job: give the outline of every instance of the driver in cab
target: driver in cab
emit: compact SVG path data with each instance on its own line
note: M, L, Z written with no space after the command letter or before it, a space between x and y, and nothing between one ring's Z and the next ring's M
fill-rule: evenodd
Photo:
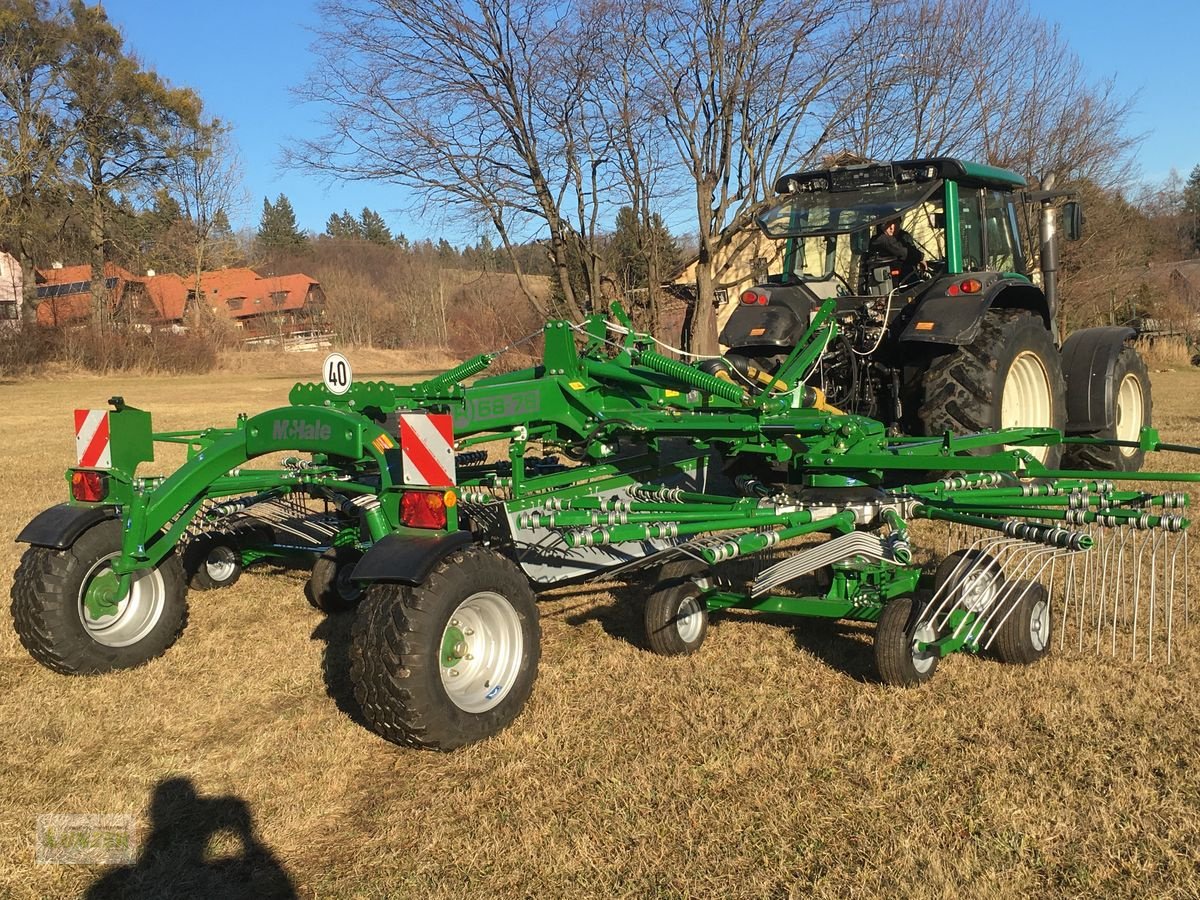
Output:
M900 281L905 281L914 271L924 273L927 268L922 251L917 246L911 235L899 226L898 221L892 220L878 226L869 246L872 253L885 257L894 258L900 262Z

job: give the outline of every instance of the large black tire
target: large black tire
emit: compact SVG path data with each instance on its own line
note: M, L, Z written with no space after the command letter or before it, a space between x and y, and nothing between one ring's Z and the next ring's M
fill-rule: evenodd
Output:
M305 588L305 596L315 608L331 614L348 611L356 607L362 599L365 592L361 584L353 581L350 577L355 566L362 557L362 551L352 546L330 547L315 562Z
M1015 607L996 632L991 648L998 659L1005 663L1027 665L1034 663L1049 653L1051 644L1051 615L1048 592L1041 583L1029 581L1015 581L1006 593L1009 598L1019 598Z
M886 684L907 687L919 685L929 680L936 671L940 657L934 652L918 651L915 646L918 639L916 631L918 606L911 596L893 598L883 609L877 624L874 645L876 667L881 680ZM932 640L937 636L930 633L922 633L919 639L927 641Z
M702 589L694 579L707 571L707 567L693 558L665 563L660 569L655 587L645 603L644 620L648 645L653 652L663 655L686 655L695 652L703 642L708 628L708 610L699 599Z
M1113 372L1113 397L1115 408L1112 412L1113 428L1099 431L1093 436L1111 440L1137 440L1140 428L1151 424L1152 402L1150 378L1144 362L1135 347L1124 347L1118 357ZM1145 453L1141 448L1089 445L1067 445L1063 465L1067 468L1103 471L1133 472L1141 469Z
M39 663L64 674L90 675L138 666L164 653L178 638L187 622L186 588L182 564L173 552L154 569L136 573L128 598L120 602L117 615L93 619L82 602L89 583L109 569L109 561L120 554L122 530L118 521L105 521L83 533L70 548L62 551L34 546L25 552L13 580L11 608L15 629L23 645Z
M926 435L965 434L1015 425L1051 427L1063 431L1066 423L1066 390L1059 354L1040 316L1020 310L990 310L983 318L975 340L931 361L923 380L923 399L917 415ZM1061 458L1061 445L1044 448L1027 448L1049 468L1056 468ZM1035 411L1033 418L1018 411L1022 408Z
M479 546L470 546L443 559L420 587L383 583L370 585L353 626L350 651L352 679L356 696L368 725L387 740L406 746L447 751L488 738L512 722L527 702L535 682L540 654L540 627L533 593L522 571L507 558Z
M243 570L241 549L235 534L219 530L202 532L190 538L182 553L182 562L190 589L203 591L231 587L238 581Z

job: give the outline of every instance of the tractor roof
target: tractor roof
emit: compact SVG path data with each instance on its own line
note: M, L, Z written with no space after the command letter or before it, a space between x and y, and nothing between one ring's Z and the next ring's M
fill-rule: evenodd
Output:
M1027 186L1025 178L1011 171L987 165L946 157L935 157L834 167L784 175L775 183L775 190L782 194L800 191L828 191L851 190L872 186L949 179L972 185L1007 190Z

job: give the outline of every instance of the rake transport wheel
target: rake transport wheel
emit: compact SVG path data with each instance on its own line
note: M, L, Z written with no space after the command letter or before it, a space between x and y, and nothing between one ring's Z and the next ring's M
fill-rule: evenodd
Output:
M1126 346L1118 356L1113 373L1113 409L1110 417L1115 424L1112 428L1099 431L1093 436L1110 440L1137 441L1141 428L1151 423L1152 400L1150 379L1144 362L1135 348ZM1134 472L1140 470L1146 453L1142 448L1093 445L1068 445L1064 455L1064 467L1100 471Z
M238 581L243 570L241 550L236 536L228 532L218 530L198 533L190 539L183 551L183 567L188 579L188 587L195 590L212 590L230 587Z
M356 607L364 595L364 588L351 578L355 566L362 557L362 551L352 546L340 546L327 549L314 563L310 576L305 586L305 594L311 605L327 613L337 613L347 611Z
M644 620L648 646L653 652L663 655L685 655L693 653L701 646L708 630L708 611L702 600L703 587L695 579L707 571L707 567L695 559L685 559L664 564L659 571L655 587L645 603Z
M351 637L351 676L362 711L371 728L391 742L414 747L447 751L493 736L516 718L531 694L540 656L540 629L534 595L522 571L508 559L480 546L471 546L442 560L419 587L382 583L370 585L357 614Z
M935 595L939 607L945 600L946 608L957 602L971 612L983 613L998 597L1005 583L1005 578L999 563L991 556L978 550L958 550L945 557L936 571L934 582Z
M1015 426L1048 427L1063 430L1066 423L1066 388L1059 355L1051 335L1038 315L1019 310L990 310L982 319L975 340L933 360L924 377L924 400L917 412L925 435L964 434ZM1061 446L1026 448L1048 468L1056 468L1061 458Z
M39 663L61 673L86 675L136 667L162 654L177 640L186 623L186 588L182 564L173 552L155 568L134 573L128 596L110 613L95 616L86 603L90 592L95 596L116 587L110 564L120 553L122 530L118 521L106 521L84 532L68 550L31 547L24 554L14 578L11 608L15 629L23 645Z
M915 686L928 681L937 669L939 657L936 651L922 651L917 649L918 642L928 642L938 639L932 624L927 623L918 629L916 619L919 608L911 595L892 599L884 607L877 624L874 644L875 660L879 676L885 684L896 686Z
M1050 649L1051 631L1051 612L1048 592L1042 583L1030 581L1015 581L1010 589L1010 596L1020 597L1015 607L999 627L991 647L998 659L1005 663L1027 665L1035 662L1047 655Z

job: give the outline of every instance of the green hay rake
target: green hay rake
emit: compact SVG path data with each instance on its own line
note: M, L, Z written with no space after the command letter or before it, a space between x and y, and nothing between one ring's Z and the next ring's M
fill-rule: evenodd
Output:
M693 653L704 640L710 612L731 608L876 623L875 652L881 680L898 686L922 683L950 653L988 651L1005 662L1032 663L1058 644L1170 657L1177 616L1188 616L1187 495L1168 486L1200 480L1191 472L1102 473L1046 469L1035 451L1068 442L1196 453L1196 448L1165 444L1147 427L1133 443L1072 436L1045 427L918 437L891 434L876 420L833 410L807 382L838 328L833 300L825 302L771 379L741 382L734 366L690 365L661 353L652 336L637 333L619 306L579 324L553 320L544 327L544 362L530 369L478 378L496 358L489 353L414 385L352 381L344 360L330 357L324 383L297 384L287 406L238 419L232 427L155 434L148 414L114 398L108 411L76 412L81 464L68 472L72 499L39 514L17 537L29 545L14 579L12 611L20 640L38 661L61 673L93 674L139 665L167 650L184 627L187 587L223 587L248 561L290 554L318 555L307 592L325 610L357 606L350 653L355 691L367 723L386 739L407 745L449 750L491 735L515 719L534 687L541 640L533 589L577 580L654 575L644 612L648 647L662 654ZM140 475L159 441L185 444L187 462L167 476ZM916 535L931 531L936 522L948 543L939 565L923 559ZM250 468L252 459L296 453L274 467Z

